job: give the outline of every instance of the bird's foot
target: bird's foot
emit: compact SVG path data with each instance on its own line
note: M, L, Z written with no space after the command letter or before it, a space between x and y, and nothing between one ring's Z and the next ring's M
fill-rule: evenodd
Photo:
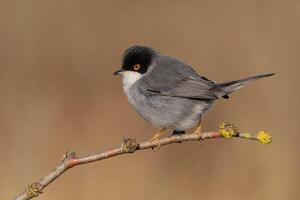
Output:
M164 128L162 129L152 137L152 138L148 141L157 143L157 148L159 149L161 147L160 138L166 131L166 128Z
M201 122L200 122L193 133L199 135L199 141L202 140L202 133Z

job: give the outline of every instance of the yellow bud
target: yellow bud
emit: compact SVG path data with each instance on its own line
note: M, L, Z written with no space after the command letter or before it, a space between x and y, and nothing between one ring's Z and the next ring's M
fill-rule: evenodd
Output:
M219 131L222 136L227 139L231 139L232 137L236 136L238 131L236 127L232 124L228 122L223 122L219 124Z
M252 136L251 135L250 133L244 133L243 136L244 134L244 138L248 139Z
M263 131L259 131L257 135L257 138L260 143L264 144L268 144L272 142L272 136L270 136L267 132Z

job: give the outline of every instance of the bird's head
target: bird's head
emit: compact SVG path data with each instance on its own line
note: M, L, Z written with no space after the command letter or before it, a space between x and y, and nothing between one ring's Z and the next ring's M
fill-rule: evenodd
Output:
M136 74L136 76L145 74L150 66L155 55L155 51L152 48L143 46L134 46L130 47L124 52L123 57L122 65L121 69L120 69L113 73L113 75L123 75L123 76L127 74Z

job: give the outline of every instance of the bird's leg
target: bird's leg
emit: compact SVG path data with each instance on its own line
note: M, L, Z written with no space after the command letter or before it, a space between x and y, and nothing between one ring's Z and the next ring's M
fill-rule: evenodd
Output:
M194 134L198 134L200 137L200 139L202 134L201 125L201 121L200 121L194 132Z
M164 128L162 129L151 138L150 141L152 142L156 141L158 143L158 147L157 145L158 149L159 149L161 145L159 141L159 138L165 133L167 128Z
M150 140L151 142L156 141L158 141L161 136L166 132L166 128L161 129L158 133L156 133Z

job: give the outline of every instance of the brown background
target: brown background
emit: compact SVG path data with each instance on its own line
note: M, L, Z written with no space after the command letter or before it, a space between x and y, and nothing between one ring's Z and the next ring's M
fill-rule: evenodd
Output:
M299 99L300 5L300 1L240 1L236 0L222 1L145 1L53 0L49 1L33 0L0 0L0 7L0 181L0 199L10 199L27 185L43 176L56 165L64 152L71 149L82 155L98 152L118 145L125 136L135 137L140 141L150 138L156 130L140 118L129 105L122 91L120 78L112 77L112 72L120 66L122 52L129 46L135 44L149 45L165 53L183 59L201 73L217 81L224 81L267 72L277 72L278 76L253 83L230 97L229 101L222 100L216 103L204 119L203 125L205 130L215 130L219 121L228 120L235 123L241 130L253 133L261 129L267 129L274 137L273 144L266 146L254 142L234 139L230 141L220 140L205 141L202 145L195 143L168 146L156 152L146 151L119 157L72 169L51 185L39 199L47 200L54 199L114 199L146 199L192 199L221 200L247 199L297 200L300 194L299 124Z

